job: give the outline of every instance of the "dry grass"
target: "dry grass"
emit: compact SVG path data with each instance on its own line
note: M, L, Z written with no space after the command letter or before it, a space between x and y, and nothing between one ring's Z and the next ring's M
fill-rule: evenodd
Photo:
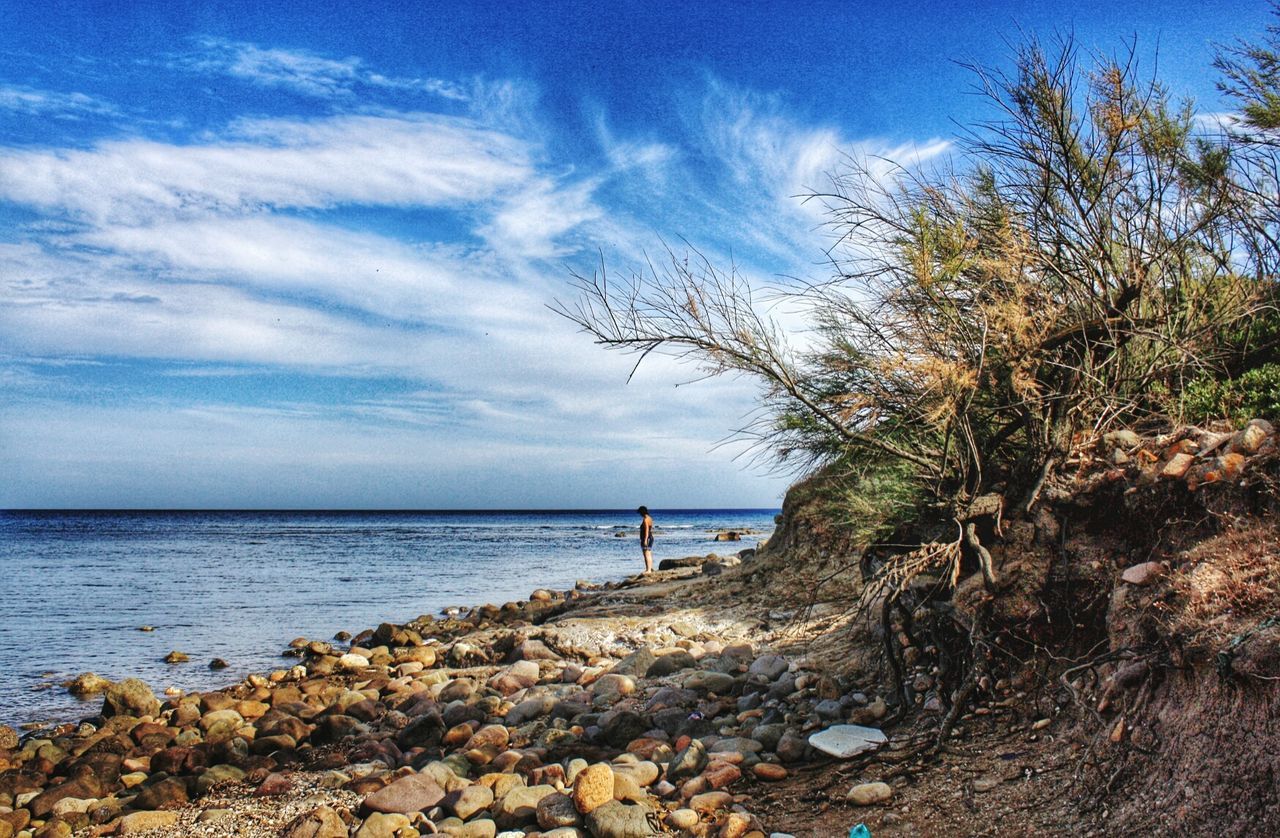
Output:
M1169 629L1196 646L1219 646L1240 632L1252 628L1260 621L1280 612L1280 528L1273 522L1254 521L1248 526L1230 530L1199 544L1183 556L1169 582L1174 596L1166 605L1166 623Z

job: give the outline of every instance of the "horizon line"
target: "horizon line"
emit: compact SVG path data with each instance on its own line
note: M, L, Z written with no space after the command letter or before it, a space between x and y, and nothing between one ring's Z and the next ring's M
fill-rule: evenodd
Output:
M265 513L343 513L454 514L536 513L546 514L559 513L613 513L638 514L635 508L599 507L527 508L523 507L467 508L412 508L304 507L282 508L252 507L235 508L231 507L14 507L1 509L0 514L15 513ZM722 507L652 507L651 512L759 512L779 511L782 507L726 506Z

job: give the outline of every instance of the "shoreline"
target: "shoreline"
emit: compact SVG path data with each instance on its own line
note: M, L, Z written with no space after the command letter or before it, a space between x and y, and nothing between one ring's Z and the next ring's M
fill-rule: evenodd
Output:
M9 664L0 675L0 724L73 721L95 712L61 687L87 671L111 680L140 677L156 689L210 690L280 666L279 655L293 637L330 638L342 629L354 632L382 621L407 622L456 604L473 605L492 598L519 599L536 587L568 589L582 576L594 582L619 579L641 567L630 518L613 515L495 518L487 513L444 517L293 516L270 512L246 520L237 516L188 519L149 514L104 523L61 512L55 521L10 518L0 526L0 562L15 595L43 586L47 594L22 594L32 600L0 634ZM717 528L759 527L773 517L727 515L715 510L678 517L665 556L749 546L708 544ZM631 524L631 540L616 538L596 524ZM162 660L172 650L188 654L189 662L171 666ZM216 658L230 663L226 671L210 671L206 666ZM143 624L157 627L154 633L138 633Z
M131 834L148 825L158 834L280 834L295 802L319 794L354 821L363 814L356 835L374 835L367 821L394 822L405 836L411 813L421 828L477 837L521 825L534 829L520 834L591 835L631 834L640 819L692 834L765 834L756 820L724 790L743 778L777 780L788 774L776 749L784 737L781 730L764 731L768 743L717 733L711 721L738 725L761 721L765 711L739 710L748 681L770 689L797 667L753 645L757 624L724 601L685 620L670 621L669 600L711 582L743 560L733 557L676 559L677 569L561 592L537 590L525 601L475 607L455 615L397 626L387 623L355 635L345 651L326 641L295 642L299 664L211 691L171 697L162 705L141 682L121 681L104 699L112 715L25 734L18 748L0 741L0 766L28 768L60 749L64 758L41 765L49 782L20 791L0 781L0 819L18 835L71 834ZM583 756L619 777L620 798L580 805L575 816L556 798L564 825L548 828L536 805L512 813L507 794L521 784L517 797L574 796ZM441 797L408 812L380 811L376 793L426 772L433 776ZM507 781L482 811L445 800L495 773L524 779L523 784ZM234 785L250 790L249 803L209 816L207 802ZM632 825L619 833L589 817L603 804ZM803 756L805 741L791 735L782 748L788 756ZM117 760L84 760L111 740ZM767 690L750 692L745 704L760 704ZM651 727L656 713L662 715L666 729ZM670 770L677 755L686 769Z

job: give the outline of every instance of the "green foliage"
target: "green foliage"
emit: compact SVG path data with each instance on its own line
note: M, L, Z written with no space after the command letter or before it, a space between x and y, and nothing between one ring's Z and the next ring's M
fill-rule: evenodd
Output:
M816 490L825 518L846 533L854 545L860 548L882 541L896 531L914 522L921 508L926 494L912 467L902 461L883 458L864 459L856 456L846 456L828 467L820 477Z
M1267 28L1265 38L1259 43L1240 42L1220 54L1213 65L1222 73L1221 90L1236 99L1240 103L1245 123L1249 127L1265 131L1280 128L1280 26L1272 25ZM1280 4L1272 3L1273 14L1280 15Z
M1280 363L1265 363L1250 369L1235 379L1219 379L1209 376L1204 376L1193 381L1185 389L1182 395L1183 416L1190 422L1205 422L1217 419L1228 419L1238 424L1253 418L1280 419Z

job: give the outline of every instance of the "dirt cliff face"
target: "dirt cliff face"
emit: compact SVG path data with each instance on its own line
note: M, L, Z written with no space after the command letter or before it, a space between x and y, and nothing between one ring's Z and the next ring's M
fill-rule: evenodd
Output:
M1183 834L1228 835L1280 834L1280 498L1280 447L1271 424L1257 420L1240 429L1186 429L1147 438L1129 431L1083 442L1046 484L1032 509L1002 509L979 524L979 535L989 548L997 584L985 585L971 556L964 556L958 586L949 590L929 576L929 590L879 626L852 620L841 625L853 655L900 653L903 714L899 727L922 735L974 714L1004 711L1076 721L1047 748L1069 771L1077 825L1111 834L1146 834L1165 829ZM862 586L858 546L830 514L829 474L819 474L789 492L775 536L763 554L778 590L790 593L840 585L850 608ZM965 649L965 633L979 623L985 632L980 646Z
M1108 831L1139 834L1166 829L1188 834L1247 835L1280 833L1280 626L1280 521L1277 517L1280 461L1271 427L1254 424L1232 436L1184 433L1138 449L1147 464L1113 482L1122 489L1101 492L1086 511L1095 531L1082 540L1117 548L1105 615L1107 660L1087 675L1098 678L1096 690L1083 690L1099 716L1081 729L1092 734L1084 747L1082 787L1110 812Z

